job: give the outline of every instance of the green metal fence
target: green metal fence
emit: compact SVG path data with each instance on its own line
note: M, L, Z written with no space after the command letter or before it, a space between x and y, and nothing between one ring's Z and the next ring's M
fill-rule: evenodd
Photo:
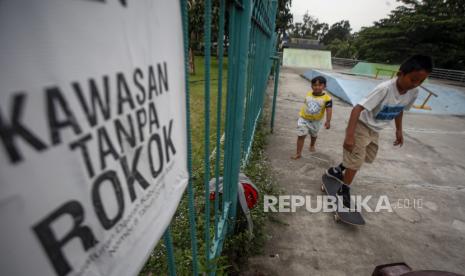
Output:
M212 91L210 91L211 37L212 7L211 0L205 0L204 26L205 50L204 54L205 78L204 97L205 105L203 178L205 198L204 229L203 237L205 246L205 252L198 252L197 230L194 203L194 190L192 178L188 181L188 200L191 246L192 250L192 275L199 275L199 258L204 254L207 265L206 270L211 275L215 274L215 266L213 260L220 256L225 239L232 233L236 216L238 175L241 169L247 162L253 140L254 133L263 108L266 85L270 73L276 46L275 21L277 5L277 0L219 0L218 52L216 58L218 58L218 88L216 92L217 102L216 112L212 113L217 117L216 123L214 167L211 163L210 141L212 137L210 131L210 101ZM192 177L192 154L189 107L190 105L188 61L188 0L180 0L183 18L187 120L188 136L188 172ZM227 49L228 65L226 100L226 117L221 119L223 94L222 87L223 74L222 67L224 48L224 35L226 26L228 29L228 43ZM169 227L164 234L164 243L167 250L168 264L170 275L176 275L176 266L173 254L173 244ZM216 191L218 191L218 181L222 165L224 178L222 197L216 196L211 213L209 182L212 175L216 180ZM224 133L224 145L221 145L221 120L225 120ZM228 19L228 26L224 25L226 14ZM214 225L210 225L211 220Z

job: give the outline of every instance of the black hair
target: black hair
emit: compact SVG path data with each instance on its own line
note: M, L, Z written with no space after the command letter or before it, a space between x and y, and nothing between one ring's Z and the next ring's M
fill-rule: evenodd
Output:
M325 85L326 87L326 79L322 76L316 76L318 77L314 77L311 81L312 84L316 84L318 82Z
M402 63L399 69L399 71L405 74L407 74L413 71L417 71L424 70L428 72L429 73L431 73L433 68L433 62L431 57L430 56L422 55L413 55L406 60Z

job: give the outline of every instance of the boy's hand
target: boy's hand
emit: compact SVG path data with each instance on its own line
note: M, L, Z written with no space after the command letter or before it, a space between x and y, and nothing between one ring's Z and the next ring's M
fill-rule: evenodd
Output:
M400 148L403 144L403 134L401 130L397 130L396 133L396 139L393 144L394 146L398 146L399 144Z
M326 121L324 125L326 129L330 129L330 121Z
M354 149L355 143L355 141L354 136L346 135L343 146L343 148L350 152Z

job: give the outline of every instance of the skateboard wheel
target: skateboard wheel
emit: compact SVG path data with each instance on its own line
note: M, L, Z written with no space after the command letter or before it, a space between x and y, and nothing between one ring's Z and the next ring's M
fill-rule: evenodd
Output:
M323 185L321 185L321 191L324 192L325 192L325 189Z
M341 221L340 220L339 216L336 214L334 214L334 220L337 222Z

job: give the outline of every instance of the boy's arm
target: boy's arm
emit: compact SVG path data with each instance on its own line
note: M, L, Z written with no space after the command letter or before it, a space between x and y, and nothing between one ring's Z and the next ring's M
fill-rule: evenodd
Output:
M330 123L332 116L332 107L328 107L327 109L326 107L326 117L325 128L328 129L330 128Z
M353 149L355 144L355 140L354 136L355 130L360 114L364 109L364 107L360 105L356 105L352 110L349 120L348 125L346 130L346 134L343 147L351 153Z
M400 146L404 145L403 144L403 132L402 127L403 111L396 117L395 117L396 135L396 139L393 144L395 146L399 145Z

